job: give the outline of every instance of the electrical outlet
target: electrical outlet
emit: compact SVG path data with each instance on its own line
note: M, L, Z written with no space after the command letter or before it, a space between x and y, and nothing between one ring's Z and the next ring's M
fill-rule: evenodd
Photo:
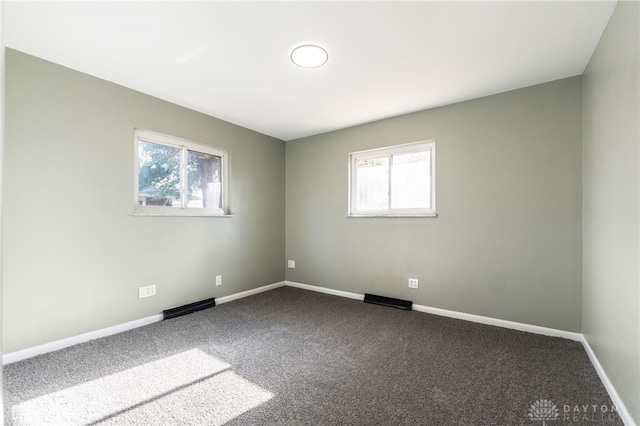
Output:
M156 286L154 285L150 285L148 286L140 287L139 290L139 299L154 296L156 295Z
M218 286L222 285L222 275L217 275L215 279L215 285Z
M419 287L419 280L415 278L409 278L408 281L408 287L414 289L418 289Z
M295 269L295 260L288 260L288 268L293 269Z

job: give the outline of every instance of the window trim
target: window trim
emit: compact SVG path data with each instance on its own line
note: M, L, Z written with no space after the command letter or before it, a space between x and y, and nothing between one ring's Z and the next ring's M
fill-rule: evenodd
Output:
M143 216L196 216L219 217L232 217L229 213L229 152L215 147L200 144L184 139L147 130L134 129L134 182L133 201L134 205L133 214ZM221 188L222 208L218 209L189 207L185 206L182 198L182 207L175 207L139 205L139 141L153 143L176 148L181 150L181 194L186 194L187 176L186 163L187 159L187 151L194 151L217 156L221 158L221 175L222 181Z
M433 139L392 146L354 152L349 154L349 160L348 171L349 175L348 196L348 217L436 217L436 189L435 182L436 178L435 143ZM430 155L431 189L430 193L431 199L430 208L408 208L402 209L398 208L378 209L357 209L357 187L358 183L356 169L356 164L358 160L377 158L422 151L429 151ZM391 199L391 193L388 198ZM389 190L391 192L391 184Z

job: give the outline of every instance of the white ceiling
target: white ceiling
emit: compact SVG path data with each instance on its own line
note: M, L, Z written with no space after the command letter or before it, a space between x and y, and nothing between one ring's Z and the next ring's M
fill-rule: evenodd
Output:
M289 140L415 111L582 74L617 2L613 1L393 2L268 2L3 2L4 45L284 140ZM329 52L329 62L319 69L302 69L292 64L288 57L293 47L304 42L317 42Z

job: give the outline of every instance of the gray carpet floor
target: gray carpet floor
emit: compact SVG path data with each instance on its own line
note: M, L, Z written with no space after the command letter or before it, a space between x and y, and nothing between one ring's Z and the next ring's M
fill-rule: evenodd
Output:
M404 311L289 287L284 287L201 311L4 366L5 425L368 425L541 425L546 417L546 425L591 424L622 424L618 416L603 408L613 405L580 343L416 312ZM554 406L540 412L540 400L550 400Z

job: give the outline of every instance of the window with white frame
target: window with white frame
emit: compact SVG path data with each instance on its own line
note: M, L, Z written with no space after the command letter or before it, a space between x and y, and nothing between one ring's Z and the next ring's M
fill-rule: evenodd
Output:
M142 130L135 130L135 214L159 215L210 216L227 214L227 186L228 152L166 135Z
M435 205L435 141L425 141L415 143L350 153L350 181L349 216L436 216Z

